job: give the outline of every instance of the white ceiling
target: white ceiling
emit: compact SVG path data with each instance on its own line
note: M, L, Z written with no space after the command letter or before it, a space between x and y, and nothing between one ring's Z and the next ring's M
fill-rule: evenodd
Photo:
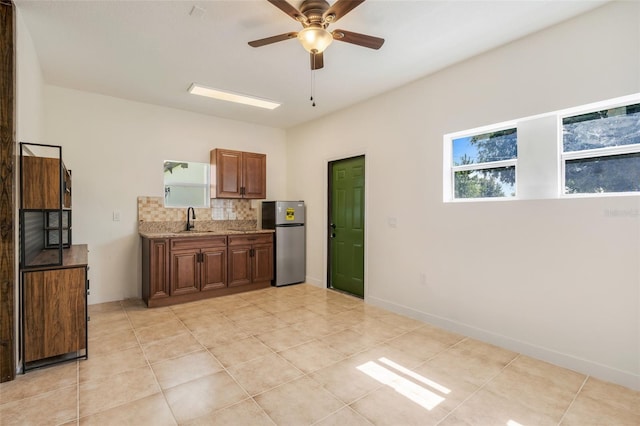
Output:
M311 79L308 54L295 39L257 48L248 47L248 41L302 29L301 25L265 0L205 1L55 1L15 0L16 4L33 40L46 84L50 84L279 128L288 128L338 110L412 81L450 65L597 7L608 0L565 0L434 1L368 0L329 27L378 36L387 40L379 51L335 41L324 53L325 67L315 72L316 108L309 102ZM189 95L187 89L193 81L216 88L282 102L282 106L272 111ZM202 16L190 15L194 5L205 11ZM299 0L290 0L298 8Z

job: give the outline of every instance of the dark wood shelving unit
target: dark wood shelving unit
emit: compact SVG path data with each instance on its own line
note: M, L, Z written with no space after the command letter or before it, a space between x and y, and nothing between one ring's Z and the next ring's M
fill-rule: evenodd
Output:
M62 150L60 146L25 143L20 143L20 212L21 344L22 372L59 362L88 357L87 296L89 290L88 269L88 247L84 245L72 245L71 200L71 173L62 162Z

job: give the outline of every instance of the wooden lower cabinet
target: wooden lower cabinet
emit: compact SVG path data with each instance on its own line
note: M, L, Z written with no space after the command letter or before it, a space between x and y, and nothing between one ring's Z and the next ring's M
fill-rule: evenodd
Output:
M250 236L229 236L229 286L239 286L257 282L270 281L273 279L273 236L270 234L255 234Z
M145 301L152 299L156 300L169 297L169 239L143 239L142 254L143 259L142 282L143 280L142 291L142 296Z
M226 266L227 262L227 246L219 248L210 248L202 250L202 260L200 264L201 274L201 284L200 291L206 291L224 288L227 286L226 280L227 270Z
M170 256L171 260L171 282L170 295L176 295L185 294L222 288L226 287L226 262L227 250L226 243L224 247L200 249L182 250L172 251Z
M148 307L165 306L190 301L240 292L270 286L273 274L273 235L269 234L251 234L239 247L235 236L189 237L161 239L142 238L143 264L143 299Z
M87 265L30 271L23 271L22 275L23 291L23 364L27 370L26 364L66 354L83 352L86 357L87 340Z
M171 272L170 287L170 294L174 296L198 292L200 288L199 260L200 252L192 250L182 250L178 251L172 251L170 257L171 261L170 268Z
M265 281L273 281L274 275L273 243L269 244L254 245L254 253L252 261L252 282Z
M239 246L237 247L229 247L229 286L239 286L251 283L251 246Z

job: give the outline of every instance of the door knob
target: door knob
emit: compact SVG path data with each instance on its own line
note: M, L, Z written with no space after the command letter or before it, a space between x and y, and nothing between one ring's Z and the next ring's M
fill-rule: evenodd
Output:
M332 224L331 222L330 227L335 230L336 228L336 226L333 222Z
M329 237L334 238L336 237L336 234L335 233L331 233L331 236Z

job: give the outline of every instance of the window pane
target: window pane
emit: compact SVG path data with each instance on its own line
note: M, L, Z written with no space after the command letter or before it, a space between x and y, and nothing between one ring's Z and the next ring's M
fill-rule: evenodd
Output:
M511 197L515 196L515 166L508 167L454 172L455 198L479 198L502 197Z
M598 193L621 192L640 192L640 153L590 158L566 161L565 172L565 193L569 194L576 193Z
M618 146L634 144L640 144L640 103L626 106L569 117L563 119L563 144L564 152L578 151L582 150Z
M453 165L455 166L513 159L517 158L517 133L515 128L456 139L453 140Z

